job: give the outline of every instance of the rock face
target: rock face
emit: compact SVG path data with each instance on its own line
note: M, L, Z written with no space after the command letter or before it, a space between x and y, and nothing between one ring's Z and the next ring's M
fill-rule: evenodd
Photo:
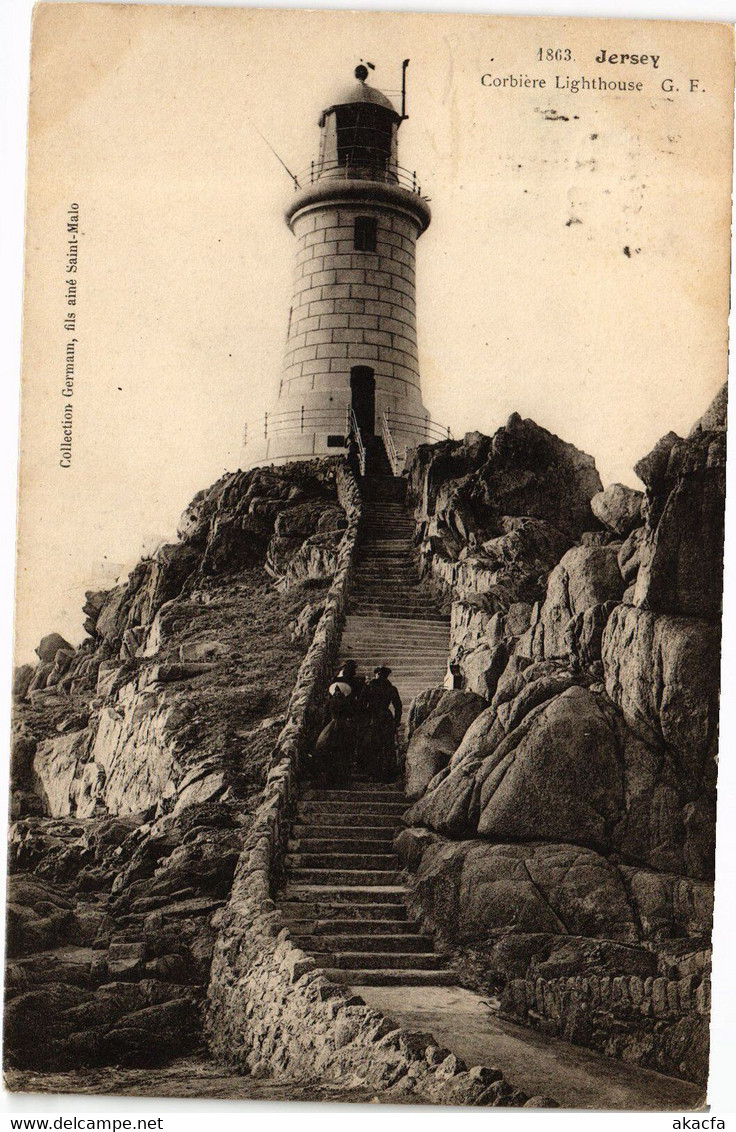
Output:
M453 743L455 752L432 760L416 730L423 772L414 774L410 808L396 848L416 875L416 898L428 921L456 953L471 986L504 990L507 1013L608 1052L699 1080L707 1070L707 1008L714 845L722 543L725 488L725 397L720 396L685 440L669 433L637 467L646 494L616 484L602 492L591 461L527 422L513 421L492 440L472 434L463 443L419 450L410 473L425 566L452 597L452 659L459 664L469 690L482 695L486 705ZM557 491L565 483L572 502L567 522L515 446L522 434ZM577 979L594 970L613 982L618 999L602 1001L600 987L577 988ZM575 978L575 1003L558 983ZM508 532L525 533L511 545Z
M458 538L464 542L471 533L500 534L498 525L504 515L528 516L549 522L573 538L590 526L589 500L603 488L593 459L534 423L513 414L505 426L491 438L470 432L462 442L450 441L418 448L409 470L411 497L426 516L437 516L446 529L449 541Z
M634 599L635 604L663 613L680 614L714 621L719 619L722 599L726 436L723 427L712 430L697 430L685 440L675 438L638 464L636 470L647 486L645 531Z
M17 675L14 752L5 1056L12 1066L45 1069L115 1064L150 1065L193 1051L201 1040L200 1012L215 936L212 917L227 899L242 843L262 790L272 750L282 725L295 677L317 621L313 613L334 569L347 520L338 498L354 500L337 461L317 461L280 470L264 469L228 476L195 498L181 520L181 542L164 548L134 569L126 583L106 593L88 593L85 610L90 638L75 651L54 633L40 643L38 666Z
M591 509L596 518L615 536L625 537L642 523L642 512L643 494L619 483L615 483L591 498Z
M437 705L428 716L414 731L410 739L406 756L406 794L409 799L420 797L436 774L446 766L471 722L485 706L483 699L475 694L458 690L444 692Z

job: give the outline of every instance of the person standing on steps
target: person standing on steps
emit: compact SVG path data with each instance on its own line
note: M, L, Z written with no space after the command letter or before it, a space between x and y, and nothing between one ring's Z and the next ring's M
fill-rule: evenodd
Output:
M395 779L397 772L396 747L396 733L401 721L403 707L397 688L388 680L392 670L384 666L377 666L374 671L374 677L366 686L362 697L365 715L365 740L368 765L370 771L379 781L390 782Z
M349 659L340 668L328 690L328 710L329 720L316 741L314 751L314 776L317 783L322 786L338 785L346 779L354 764L361 693L365 685L365 679L357 674L357 664Z

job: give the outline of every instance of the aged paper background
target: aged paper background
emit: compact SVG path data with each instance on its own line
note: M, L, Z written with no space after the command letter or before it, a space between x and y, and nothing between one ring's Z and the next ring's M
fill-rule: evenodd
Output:
M497 427L510 407L520 409L594 453L604 479L631 479L630 465L664 430L687 430L725 369L725 333L729 136L730 28L590 22L593 43L584 63L577 50L584 23L570 20L577 60L570 73L602 73L587 62L608 41L621 50L660 50L665 34L677 37L670 68L642 74L654 97L641 103L596 95L553 96L559 114L581 114L579 141L588 125L623 120L630 140L642 135L640 117L661 110L690 122L671 155L670 120L661 116L653 137L663 154L644 153L646 171L657 169L662 195L639 211L611 202L592 238L564 209L584 182L571 143L553 180L549 157L560 158L564 123L541 130L531 109L554 105L526 95L485 91L463 60L480 59L481 71L540 73L521 41L558 43L561 21L439 17L457 26L471 25L452 63L434 17L401 17L405 28L419 18L426 31L378 36L377 27L356 45L350 29L323 43L337 15L313 14L329 22L317 33L263 34L243 21L261 14L199 10L195 33L191 10L139 9L134 30L130 8L95 20L76 6L62 18L50 9L35 51L34 85L56 117L32 137L26 309L19 656L28 659L40 634L57 625L78 640L82 589L114 577L114 562L132 564L142 544L168 534L188 497L236 459L243 418L257 416L278 373L290 287L292 240L280 217L289 182L238 112L243 105L291 166L301 167L313 154L317 127L304 128L357 52L377 62L376 85L395 88L401 58L411 54L409 121L402 128L402 160L417 167L433 200L434 222L419 248L420 328L426 400L455 427ZM84 266L84 350L78 391L87 390L78 414L74 477L63 477L58 468L60 383L67 334L59 328L64 305L65 211L75 192L81 199L86 243L97 249ZM709 105L666 104L657 86L664 73L689 79L696 44L710 76L722 50L721 89L703 84ZM533 208L509 203L514 174L515 150L525 139L550 142L535 158ZM454 129L479 143L464 150L471 173L460 188L448 183L451 88L460 85L464 96ZM721 809L717 959L728 949L728 794ZM714 999L714 1057L721 1057L721 1101L730 1059L722 1021L730 1004ZM643 233L658 244L658 267L620 257L623 244ZM120 373L136 384L123 410L114 395ZM619 159L609 161L605 190L615 198ZM177 324L150 333L163 303ZM255 44L276 44L268 66L259 67ZM37 1097L13 1098L11 1104L31 1112L41 1107ZM574 270L578 288L564 305L559 300ZM79 1111L79 1098L53 1101L60 1111ZM539 170L555 191L556 209L546 201ZM441 111L430 126L423 118L427 103ZM420 70L423 60L433 63L427 91ZM721 771L721 795L732 773L726 760ZM503 56L496 51L501 23L506 25ZM159 1102L180 1113L190 1102ZM126 114L112 113L124 90ZM572 364L580 352L587 361L584 373ZM168 83L168 102L152 113ZM596 440L584 440L583 426L595 429ZM185 201L184 218L172 206Z
M469 427L492 432L516 409L594 455L603 479L636 483L631 467L666 430L687 431L726 376L733 36L727 25L682 23L71 4L36 8L33 40L24 324L17 657L26 661L42 633L56 629L78 641L83 589L111 582L141 554L174 533L176 518L194 493L237 464L243 424L258 419L277 383L289 301L293 239L281 218L291 182L258 133L297 171L308 165L316 149L318 113L361 56L376 63L374 85L396 92L402 58L410 57L408 120L401 128L401 163L417 170L435 218L418 251L418 318L424 394L432 415L460 434ZM72 467L59 466L66 347L76 336ZM641 92L554 90L555 75L641 81ZM600 49L659 56L658 66L598 65ZM483 86L482 75L545 77L546 90ZM67 272L67 211L79 204L78 271ZM76 330L64 329L68 277L77 279ZM570 48L573 61L538 61L538 48Z

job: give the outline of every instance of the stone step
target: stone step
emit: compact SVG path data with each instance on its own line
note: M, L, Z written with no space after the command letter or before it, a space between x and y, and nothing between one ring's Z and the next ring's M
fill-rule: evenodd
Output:
M368 617L359 617L349 614L344 631L349 632L354 628L360 628L362 632L366 629L391 629L392 634L396 632L395 617L389 618L383 617L378 614ZM450 637L450 618L443 616L442 625L433 624L429 625L419 617L402 617L403 628L408 629L416 628L418 632L439 634L443 628ZM391 620L391 624L387 623Z
M412 555L414 547L415 531L413 524L406 524L403 520L389 518L379 523L375 523L363 528L359 532L357 548L360 556L365 557L369 551L386 546L390 549L401 550L408 558Z
M449 633L443 623L413 622L411 629L404 624L392 629L390 625L377 627L370 625L371 618L364 618L365 627L361 628L358 622L362 619L355 618L355 622L348 633L344 634L341 646L341 654L344 655L352 649L367 648L379 643L388 643L407 650L421 648L436 651L442 650L449 654Z
M297 868L288 870L289 879L296 885L300 884L329 887L336 886L345 888L392 887L401 884L401 876L398 870L364 869Z
M375 818L382 816L395 815L400 816L409 806L403 797L396 801L367 802L340 800L313 801L309 800L297 802L297 814L320 814L325 813L354 815L362 820L363 816Z
M301 796L301 801L319 802L330 801L360 802L371 803L376 802L380 803L396 801L405 802L403 788L399 785L386 784L385 786L359 789L349 784L343 788L329 789L321 789L311 788L304 791Z
M369 602L360 593L350 600L348 608L353 616L360 617L383 617L392 620L405 620L408 616L414 621L425 621L432 624L443 624L443 616L418 604L398 598L393 599L390 594L385 598L371 598Z
M397 589L402 588L404 592L410 593L417 588L418 581L416 573L410 572L403 567L392 564L386 564L385 569L377 569L375 573L356 569L351 586L350 593L354 594L356 590L372 588L374 592L380 592L384 589Z
M359 567L353 575L350 593L369 585L378 586L390 585L395 586L403 585L405 590L411 590L416 589L419 581L416 572L394 563L387 563L383 569L379 567L373 568Z
M399 678L405 682L419 682L429 677L431 683L440 682L445 678L448 663L444 657L418 657L416 663L412 663L407 659L395 661L392 657L390 643L384 641L384 645L377 643L373 648L362 653L352 651L345 654L355 661L359 669L367 669L366 675L371 674L376 663L386 663L390 669L392 674L389 679L395 684Z
M383 561L381 563L371 564L365 564L356 568L353 578L351 593L357 585L366 584L380 586L392 583L403 585L410 589L416 589L421 583L416 571L406 564L401 562ZM421 594L426 597L426 591L422 589Z
M361 522L358 533L360 540L365 540L370 537L394 538L400 535L404 537L405 541L413 541L416 535L416 524L401 511L391 512L372 513Z
M369 528L364 528L359 531L358 542L358 553L364 555L368 549L374 549L378 546L386 545L391 549L399 550L408 556L412 554L415 534L413 528L398 526L395 521L389 520L384 524L375 524Z
M369 951L353 951L331 952L326 950L322 952L311 951L321 966L340 969L369 968L376 970L383 969L399 970L403 969L426 970L446 970L447 961L433 952L399 952L385 953Z
M417 620L423 620L428 614L437 619L447 619L421 594L416 594L399 586L393 587L378 582L374 584L353 587L350 592L351 608L357 605L368 607L374 607L387 603L392 607L399 601L399 610L404 619Z
M359 551L364 554L368 547L372 550L381 549L398 550L406 553L410 550L407 537L391 529L387 530L381 530L373 528L375 530L363 530L359 545Z
M398 540L392 541L388 540L381 543L364 543L359 549L359 557L356 565L379 565L385 561L395 564L407 566L413 565L412 547L404 540Z
M385 856L393 854L393 831L386 831L386 836L380 840L348 838L335 839L327 837L317 838L312 836L288 839L287 853L299 855L305 854L322 856L347 855L380 855Z
M380 844L387 840L390 844L393 837L394 824L375 825L377 826L344 824L336 827L330 820L328 831L323 826L310 823L297 822L292 826L291 833L293 839L301 843L306 839L332 839L341 841L351 839L371 845Z
M444 635L438 640L419 636L407 635L401 630L401 636L403 641L404 657L420 648L422 653L433 654L449 654L449 641ZM343 640L341 651L342 655L348 655L360 649L364 650L369 653L376 647L387 645L394 648L390 634L376 632L362 637L356 633L347 640ZM398 659L402 659L401 652Z
M372 499L365 501L364 507L367 509L388 507L400 509L405 514L412 514L407 508L405 503L398 500L391 500L383 501Z
M425 649L420 652L396 657L390 644L386 642L384 650L390 652L388 658L392 672L406 677L412 675L421 676L428 672L436 674L438 670L445 671L447 666L445 651ZM372 668L372 665L368 658L375 656L376 648L360 653L352 649L350 657L360 667ZM381 646L376 647L381 651Z
M296 881L287 884L279 899L285 901L311 901L323 906L349 904L371 905L396 904L404 899L409 890L405 884L363 885L345 886L335 881L327 884L301 883Z
M379 583L367 585L355 586L350 592L349 599L351 612L355 613L358 606L373 611L375 615L380 615L382 606L388 605L390 610L396 609L404 619L423 621L429 618L440 620L444 617L432 604L427 602L424 596L412 593L410 589L401 586L393 587Z
M394 830L400 827L400 819L398 815L390 814L380 814L362 813L356 816L352 811L342 812L328 808L327 804L315 803L313 808L304 803L297 804L296 825L300 827L307 826L316 832L324 828L334 829L343 828L354 820L356 825L362 829L371 828L382 831L387 829ZM323 807L317 810L314 807Z
M394 563L386 563L386 570L378 569L375 575L365 574L356 571L350 590L351 597L358 590L362 589L374 596L378 597L385 593L400 591L404 592L407 597L418 602L422 602L429 608L435 608L435 603L427 599L426 591L419 588L419 580L416 574L409 575L404 573L404 568Z
M393 606L389 603L374 602L368 605L363 602L355 602L351 601L349 605L349 613L355 616L366 616L377 615L397 621L405 620L408 612L412 615L412 621L424 621L428 623L444 623L445 620L442 615L410 607L408 611L405 605L397 604Z
M385 608L389 614L394 611L398 612L405 616L411 614L419 621L426 619L428 614L438 619L442 616L428 606L422 598L416 598L400 586L394 588L387 586L376 592L376 588L372 586L361 586L351 591L350 598L350 610L355 611L359 606L365 609L369 608L380 612Z
M420 580L416 572L407 568L406 564L398 561L390 560L385 557L377 560L370 570L361 568L357 568L352 581L350 591L351 595L357 586L372 587L372 592L377 596L393 582L398 586L403 586L408 595L412 595L426 603L430 608L435 604L427 600L426 589L420 588Z
M351 606L350 612L358 617L369 617L377 612L386 617L393 617L393 610L384 608L380 609L373 608L369 609L362 609L358 606ZM428 616L426 619L428 625L432 623L438 623L440 617L432 617ZM396 620L400 620L399 610L396 610ZM385 637L384 640L391 641L391 637ZM396 632L400 632L400 629L396 629Z
M405 612L400 614L388 616L382 616L378 611L370 611L366 614L360 615L355 611L347 615L357 620L373 622L372 628L385 627L385 621L398 621L403 622L406 628L416 627L423 630L428 623L426 617L417 617ZM449 638L450 620L446 615L439 613L433 613L429 624L435 631L439 631L435 626L441 625L445 627Z
M374 515L362 524L359 532L360 544L364 544L375 539L395 539L402 538L404 542L413 541L416 531L415 524L399 513L393 514Z
M408 636L445 642L449 641L450 625L446 618L440 621L428 622L420 618L405 617L400 619L402 623L398 627L395 623L398 618L383 618L377 613L363 616L348 614L348 621L342 640L349 640L352 634L359 633L363 636L392 634L394 638L400 630L401 634L400 641L405 641Z
M396 919L384 919L377 917L373 919L368 919L364 917L349 919L344 914L340 917L328 920L312 920L311 934L318 935L364 936L387 935L392 937L419 935L421 926L417 921ZM364 906L356 905L355 908L359 910ZM381 905L380 908L392 907L387 905Z
M409 919L406 906L403 902L403 895L394 896L391 901L330 900L324 901L308 896L303 899L289 898L282 894L278 898L283 915L293 921L330 924L357 924L356 930L373 930L373 925L403 922L415 926L415 921ZM381 926L380 931L389 930ZM371 896L376 890L370 889ZM349 930L344 926L339 930Z
M428 955L434 956L432 937L425 934L371 934L363 938L356 933L334 934L311 934L296 935L295 943L304 950L313 954L327 952L335 954L355 954L363 958L370 953L375 953L407 956L411 954L421 953L422 963Z
M287 853L285 863L287 870L326 870L375 871L394 872L399 869L398 859L394 853L313 853L312 852Z
M402 549L374 548L369 549L365 547L356 565L356 571L361 570L374 572L379 571L384 567L399 572L405 572L410 575L413 586L420 584L420 578L413 558L406 547Z
M400 676L406 679L414 676L418 679L428 674L435 676L439 673L445 674L447 665L444 656L439 657L430 655L419 655L414 663L410 662L409 658L398 659L392 654L389 658L393 677ZM355 661L359 668L371 668L373 664L367 657L375 657L375 649L369 653L363 654L352 652L350 657Z
M389 644L393 654L399 659L412 655L418 648L429 654L449 653L449 635L443 624L439 625L440 632L426 633L421 630L422 625L428 626L430 630L434 629L434 623L419 622L418 629L391 629L390 624L385 628L371 628L367 625L364 631L357 624L352 627L349 633L344 636L341 648L342 653L357 648L369 648L377 642Z
M356 570L350 592L354 594L356 590L372 588L378 592L403 589L405 591L410 591L417 586L417 577L402 568L391 565L387 565L385 570L377 570L375 574L371 574ZM415 596L424 598L424 594L417 592Z
M411 661L409 657L397 658L392 655L388 656L392 673L407 678L414 676L419 678L430 672L434 676L440 671L446 671L447 664L443 654L442 656L433 655L428 652L417 656L415 662ZM353 650L351 657L359 667L370 669L374 664L368 658L375 658L376 649L361 654Z
M417 584L420 580L415 560L408 550L403 557L397 557L395 561L376 561L366 555L356 564L355 574L365 573L374 576L380 571L383 566L397 573L403 573L413 578L414 584Z
M348 970L335 967L326 969L325 973L332 981L355 986L455 986L457 981L454 972L441 970L430 971L411 969L352 969Z

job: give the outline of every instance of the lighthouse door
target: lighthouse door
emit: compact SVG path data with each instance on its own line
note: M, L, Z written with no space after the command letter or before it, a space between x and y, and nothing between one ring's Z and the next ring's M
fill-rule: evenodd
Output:
M358 428L364 441L374 436L375 407L375 380L373 368L364 366L356 366L351 369L350 377L351 399L351 407L355 415Z

